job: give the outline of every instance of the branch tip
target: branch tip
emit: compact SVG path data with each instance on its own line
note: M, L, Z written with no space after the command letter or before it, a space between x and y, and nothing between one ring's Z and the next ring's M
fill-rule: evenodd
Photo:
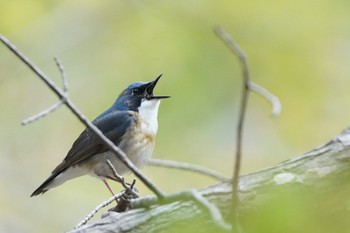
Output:
M54 57L54 60L56 64L61 75L61 77L63 85L63 92L67 94L68 96L68 82L64 69L64 67L60 61L58 57Z
M272 107L272 116L274 117L278 117L280 114L282 110L282 107L279 98L274 95L268 91L268 90L261 86L251 81L249 83L249 89L255 92L263 97L269 102L271 103Z

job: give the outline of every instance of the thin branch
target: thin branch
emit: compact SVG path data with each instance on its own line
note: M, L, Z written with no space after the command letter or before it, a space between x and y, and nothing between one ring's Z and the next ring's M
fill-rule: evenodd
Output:
M201 166L186 163L182 162L167 160L154 159L150 159L147 163L149 164L147 165L155 166L171 168L178 169L195 172L198 173L208 176L220 181L228 181L229 179L221 174L213 170L201 167Z
M149 179L145 176L142 173L128 158L126 154L118 147L112 142L93 124L88 120L72 102L61 89L56 86L40 69L36 66L23 54L6 38L0 34L0 41L5 45L23 62L51 89L58 97L60 99L66 99L65 104L79 120L97 136L108 148L114 155L133 172L152 192L154 192L159 199L162 199L164 196L163 192Z
M235 160L233 176L232 183L232 211L235 228L237 232L242 232L238 219L238 215L239 197L238 198L239 179L240 167L242 154L243 128L245 117L246 109L248 101L249 93L249 89L256 92L268 100L272 105L272 112L273 116L278 116L281 111L281 105L279 99L264 88L258 85L250 80L250 75L248 65L247 58L245 54L242 50L234 41L231 36L227 33L220 27L215 27L214 30L218 37L224 41L225 43L238 58L241 66L243 81L243 89L241 98L241 102L239 111L239 115L237 127L236 146Z
M259 94L270 102L272 106L272 116L276 117L280 115L282 109L281 104L279 98L274 95L268 91L268 90L257 84L252 81L250 81L248 86L250 90L254 91Z
M113 202L114 201L120 198L124 193L125 192L122 192L115 195L102 203L96 207L82 220L73 228L75 229L79 228L84 225L101 209L107 206Z
M54 60L58 68L61 75L63 86L63 90L67 95L68 93L68 81L65 73L64 68L58 57L55 57Z
M223 219L221 214L219 210L215 205L211 203L201 195L198 191L192 190L191 193L192 197L193 195L193 200L194 200L200 205L208 211L215 223L217 223L219 227L226 230L230 230L232 229L231 225L227 224Z
M238 192L238 186L240 169L241 161L241 151L243 136L243 127L245 118L246 108L248 100L249 94L249 87L250 77L249 70L246 57L244 53L240 48L233 40L230 35L225 32L221 27L217 27L213 29L218 36L218 37L222 39L225 43L239 59L242 71L243 83L243 90L241 98L241 102L239 111L239 115L237 129L236 144L236 148L234 168L232 183L232 205L233 223L238 226L238 207L239 203ZM239 231L238 227L236 231Z
M26 125L38 120L41 118L42 118L58 109L63 103L64 105L64 100L62 100L54 104L48 108L32 116L27 118L21 122L22 125Z

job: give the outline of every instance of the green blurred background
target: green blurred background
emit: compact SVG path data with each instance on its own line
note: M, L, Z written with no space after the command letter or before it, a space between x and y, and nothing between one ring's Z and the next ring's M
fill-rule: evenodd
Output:
M204 0L174 1L108 1L86 0L55 1L45 0L0 0L0 33L8 38L51 78L61 86L60 76L53 61L54 56L60 57L69 78L70 95L75 104L91 119L110 106L121 90L133 81L150 81L163 72L163 77L156 89L156 93L173 97L162 102L159 114L159 129L154 157L188 162L214 169L228 176L232 174L236 119L241 87L241 73L236 59L212 31L213 26L220 25L231 34L248 56L252 79L278 96L282 102L283 110L280 118L272 118L269 104L254 93L250 98L244 136L244 146L243 173L255 171L302 153L328 140L350 124L349 92L350 58L350 1L332 0L306 1L296 0L278 1L274 0L260 1L208 1ZM110 196L103 183L89 177L78 178L39 197L29 198L31 193L63 158L74 140L83 129L82 125L64 106L44 119L24 127L19 124L24 119L46 108L58 100L33 73L1 44L0 49L0 186L0 232L61 232L70 229L98 204ZM173 192L188 188L199 188L214 184L214 180L194 174L150 167L143 170L151 178L165 191ZM142 195L151 194L139 181L138 185ZM113 185L116 192L121 188L117 185Z

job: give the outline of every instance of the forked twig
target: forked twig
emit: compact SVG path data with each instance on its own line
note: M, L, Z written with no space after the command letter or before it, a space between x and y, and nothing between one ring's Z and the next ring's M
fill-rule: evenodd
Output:
M0 41L6 46L24 63L57 95L60 100L65 99L64 103L81 122L88 128L101 140L114 155L134 173L136 177L137 177L160 199L164 198L164 194L152 181L142 174L142 172L130 161L125 153L111 141L93 124L88 120L86 116L81 113L80 111L73 103L63 90L56 86L54 82L50 79L22 53L6 38L2 35L0 35Z
M219 37L224 41L239 59L242 71L243 81L243 89L241 99L237 129L236 142L236 150L234 164L234 168L232 180L232 208L233 222L234 228L238 223L238 207L239 203L238 190L238 185L240 169L241 161L241 151L243 136L243 127L248 99L249 95L249 84L250 76L245 54L243 52L239 47L232 39L229 34L223 31L223 29L217 26L214 30Z
M65 97L60 99L60 101L54 104L48 108L26 119L21 122L22 125L26 125L38 120L52 113L56 110L63 104L65 103L66 99L68 96L68 84L67 79L65 74L64 69L62 65L57 57L54 58L54 59L57 66L61 75L61 77L63 85L63 92L65 93Z
M241 165L243 132L243 128L248 100L249 94L249 90L252 90L258 93L270 101L273 106L273 115L280 113L281 107L280 103L277 97L275 97L265 89L254 83L250 79L250 75L248 65L247 58L245 54L242 50L234 41L231 36L227 33L220 27L215 27L214 30L217 35L231 50L238 58L241 66L243 81L243 86L237 127L236 144L236 148L234 164L234 168L232 182L232 208L233 222L236 232L241 232L242 231L239 224L238 217L239 199L238 195L240 167Z

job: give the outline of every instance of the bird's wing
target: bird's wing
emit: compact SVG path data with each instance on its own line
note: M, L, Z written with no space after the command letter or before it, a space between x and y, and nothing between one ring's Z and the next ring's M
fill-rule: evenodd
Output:
M96 154L102 153L108 151L108 148L103 144L101 140L96 137L89 129L85 129L76 140L73 144L72 147L63 161L53 170L52 174L56 174L60 173L69 167L77 164L87 159ZM99 128L104 135L111 140L114 144L118 145L122 137L134 121L134 113L127 111L115 111L97 118L92 123Z

